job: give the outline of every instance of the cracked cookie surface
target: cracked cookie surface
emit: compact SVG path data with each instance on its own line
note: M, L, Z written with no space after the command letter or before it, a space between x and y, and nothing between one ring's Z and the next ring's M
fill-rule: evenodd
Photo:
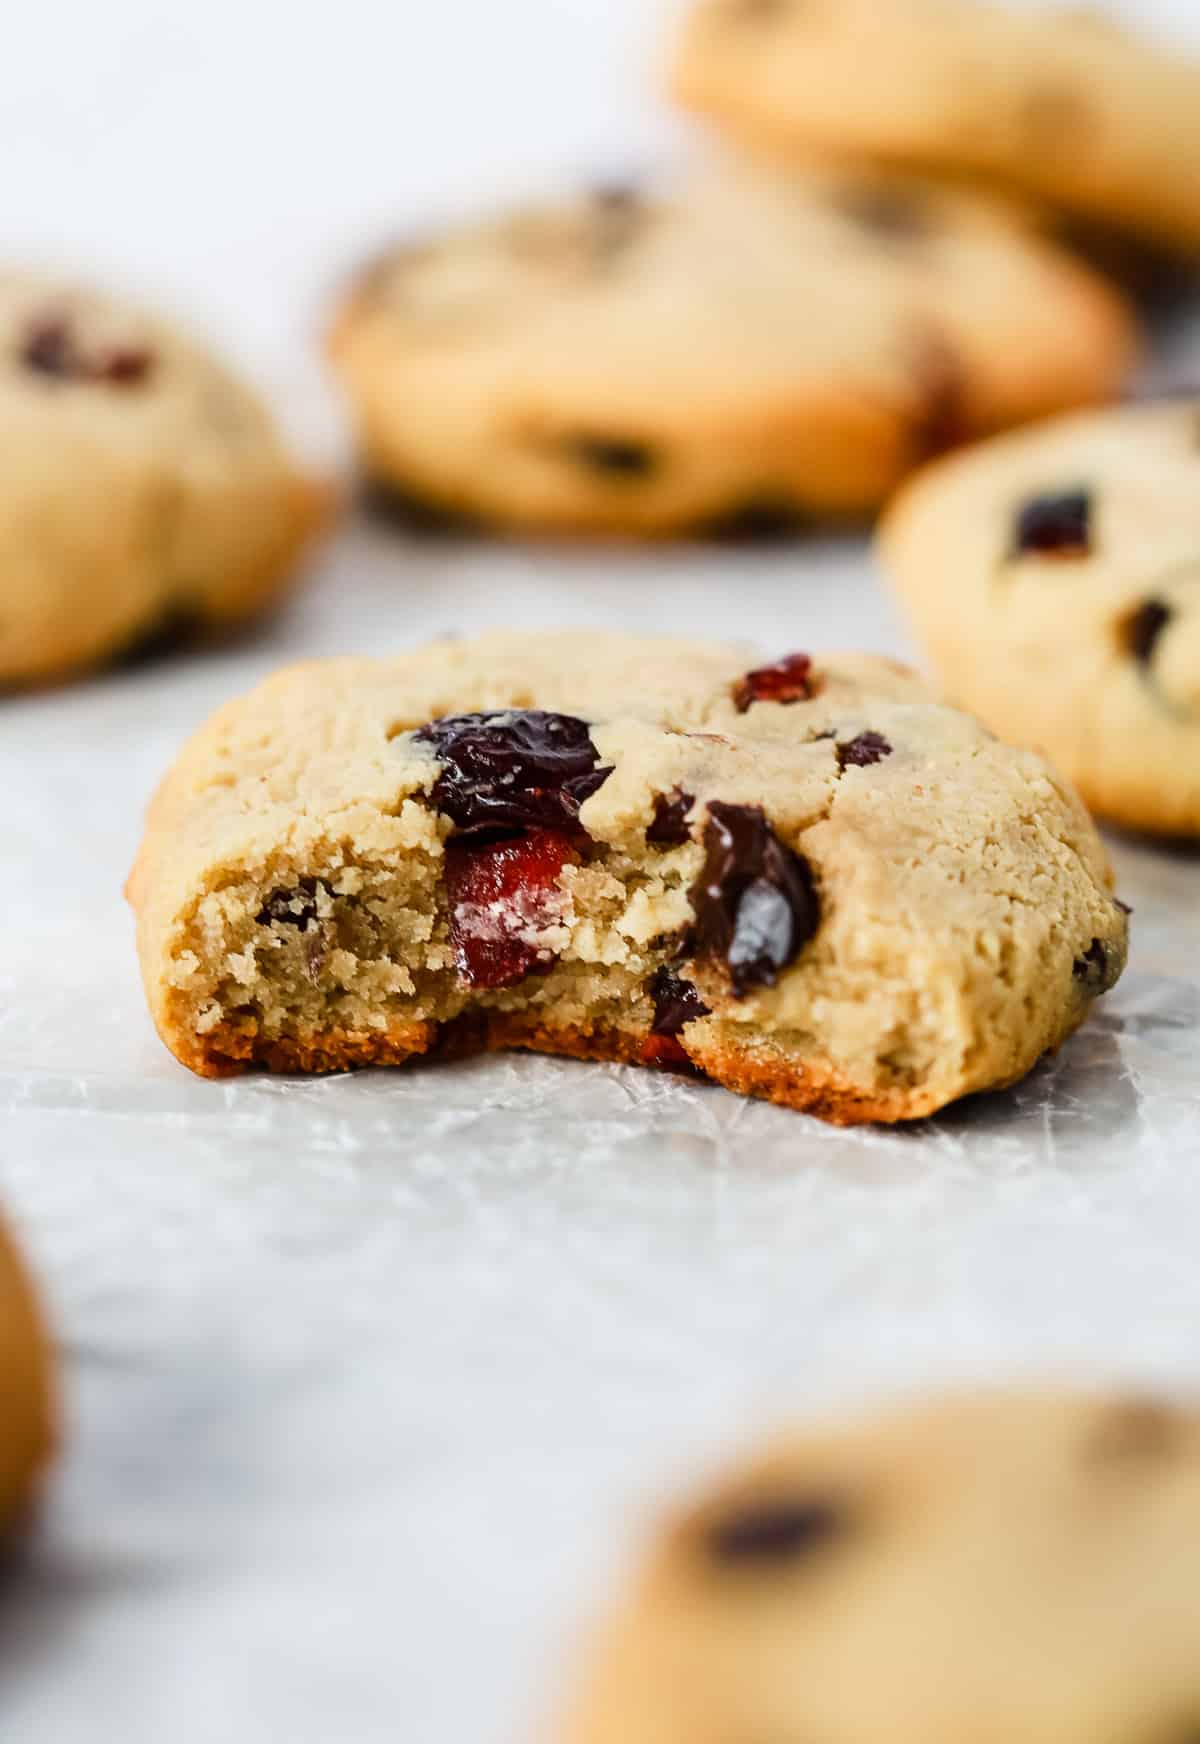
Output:
M1039 747L1068 775L1095 811L1127 827L1167 834L1200 835L1200 400L1075 417L1000 439L933 467L903 492L881 528L881 554L952 699L976 712L1004 738Z
M364 273L338 316L330 346L357 421L364 466L377 483L445 511L509 529L642 535L774 532L816 518L870 513L913 466L951 443L1056 410L1111 398L1136 352L1135 324L1124 301L1095 274L991 201L931 184L816 167L776 177L733 164L673 193L608 188L395 248Z
M329 513L329 491L299 471L255 397L203 350L171 327L111 297L36 274L4 269L0 279L0 685L36 682L167 646L206 628L251 616L280 589L307 541Z
M0 1223L0 1532L15 1524L34 1495L39 1478L49 1458L53 1437L53 1408L49 1350L46 1335L23 1264L5 1228Z
M979 180L1043 201L1090 226L1119 231L1189 254L1200 244L1200 61L1121 28L1102 5L1064 5L1036 9L975 0L697 0L688 17L673 69L673 91L684 104L712 116L746 142L787 155L819 150L884 165Z
M747 701L747 678L770 669L738 647L568 632L443 643L387 660L341 659L290 668L218 714L185 749L154 802L129 888L150 1010L167 1045L194 1071L214 1075L253 1065L309 1071L402 1060L416 1054L503 1045L688 1068L729 1087L845 1121L911 1119L970 1091L1012 1083L1070 1034L1125 963L1127 919L1109 892L1105 854L1078 800L1039 758L1000 746L971 718L933 702L908 669L868 656L813 657L799 697Z
M1200 1708L1199 1614L1190 1551L1200 1532L1200 1415L1145 1397L1028 1392L960 1395L782 1439L667 1520L627 1603L605 1632L578 1704L556 1735L562 1744L711 1744L819 1740L829 1744L1019 1744L1096 1744L1096 1740L1186 1740Z

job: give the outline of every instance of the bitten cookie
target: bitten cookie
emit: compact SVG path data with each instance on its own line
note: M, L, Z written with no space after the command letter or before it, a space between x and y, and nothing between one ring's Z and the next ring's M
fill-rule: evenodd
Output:
M751 530L813 516L859 516L875 508L913 466L951 443L1055 410L1110 399L1128 373L1137 342L1126 303L1098 276L989 200L916 182L817 167L778 178L732 165L670 197L615 187L391 251L364 274L339 315L330 347L350 397L368 473L406 496L504 528L641 535Z
M0 276L0 685L54 678L256 612L280 589L308 539L328 513L329 492L297 470L258 401L205 352L164 324L106 296L25 272L1 271Z
M253 1066L325 1071L442 1051L508 1047L694 1069L727 1086L846 1123L919 1117L970 1091L1012 1083L1068 1036L1124 967L1127 919L1110 894L1104 852L1079 802L1038 757L999 745L973 719L931 701L911 672L874 657L789 658L757 669L737 647L565 632L438 644L397 658L328 660L289 669L220 712L187 747L156 798L130 886L147 997L164 1042L191 1069L210 1076Z
M1200 1541L1200 1416L1140 1398L1017 1394L965 1396L783 1441L666 1524L627 1607L610 1628L575 1714L558 1734L563 1744L747 1744L817 1740L825 1744L1086 1744L1191 1739L1200 1705L1200 1607L1195 1578L1195 1547Z
M750 143L788 154L820 148L891 166L981 179L1041 199L1103 228L1123 229L1169 248L1192 252L1200 243L1200 63L1126 33L1099 5L1014 9L982 0L698 0L689 16L673 71L674 92L686 105L711 115Z
M48 1348L34 1296L20 1259L4 1228L0 1224L0 1533L14 1523L34 1494L39 1477L50 1456L53 1438L53 1407Z
M976 712L1004 738L1040 747L1071 778L1095 811L1126 826L1164 833L1200 834L1200 403L1144 406L1058 421L1024 434L1004 437L929 470L895 503L881 534L881 553L952 698Z

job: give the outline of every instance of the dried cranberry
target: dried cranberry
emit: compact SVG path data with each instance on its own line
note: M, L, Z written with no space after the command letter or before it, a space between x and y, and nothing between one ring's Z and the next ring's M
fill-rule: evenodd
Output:
M1161 600L1151 599L1138 608L1125 622L1124 631L1126 643L1131 656L1143 665L1149 665L1153 657L1158 641L1170 622L1173 614L1171 608Z
M817 930L821 911L808 862L781 843L759 808L711 801L704 836L706 862L690 894L696 916L693 943L697 955L715 957L727 963L735 996L744 996L753 985L771 985Z
M812 677L812 658L800 652L785 657L777 663L750 671L739 680L734 688L733 699L739 712L745 713L754 702L773 702L787 704L810 699L817 694L820 684Z
M749 1506L714 1523L708 1534L708 1550L715 1561L724 1564L789 1562L827 1544L846 1529L847 1521L843 1507L828 1499L767 1502Z
M293 888L279 888L271 892L256 917L257 925L274 923L292 925L305 930L318 918L316 890L317 881L310 877L305 877Z
M1036 497L1026 502L1018 512L1014 542L1014 555L1032 554L1065 558L1082 558L1091 550L1091 497L1087 491L1078 490Z
M656 797L654 815L646 834L647 842L654 845L670 846L679 845L691 839L687 821L688 815L695 803L693 795L676 786L670 794L661 794Z
M1093 939L1087 950L1074 960L1072 968L1073 977L1084 984L1085 990L1090 994L1097 996L1110 990L1116 983L1118 972L1109 948L1103 940Z
M432 746L443 767L431 791L435 805L455 822L460 836L496 836L538 827L582 833L578 820L580 806L603 784L612 767L597 768L598 755L585 722L571 716L534 710L512 710L444 717L419 729L414 738Z
M836 751L839 767L843 769L849 766L864 767L878 763L893 752L893 747L884 736L869 729L845 744L837 744Z
M569 838L556 830L537 829L522 837L484 843L454 838L446 846L445 879L450 908L450 932L459 974L469 986L488 989L510 986L530 974L548 972L555 959L531 935L553 924L561 915L564 902L558 879L564 867L579 858Z
M114 347L98 356L89 371L91 378L122 386L135 385L143 381L149 372L153 361L151 352L145 347L122 346Z

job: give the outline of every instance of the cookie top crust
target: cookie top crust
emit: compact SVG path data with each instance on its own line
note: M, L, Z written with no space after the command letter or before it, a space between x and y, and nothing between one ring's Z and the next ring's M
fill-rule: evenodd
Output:
M1014 1744L1094 1744L1095 1739L1185 1738L1200 1698L1197 1601L1188 1557L1179 1553L1200 1532L1200 1416L1152 1398L1028 1392L955 1397L781 1440L668 1520L629 1601L606 1634L576 1712L558 1734L563 1744L694 1744L694 1740L822 1738L844 1744L955 1744L975 1733Z
M953 696L1008 738L1042 746L1071 777L1093 808L1123 824L1168 833L1200 833L1200 402L1183 401L1073 418L998 440L932 468L901 495L881 531L882 558Z
M713 644L567 632L537 636L500 634L380 660L327 660L289 669L220 712L183 752L156 799L130 887L150 1003L164 1035L178 1029L206 932L223 924L227 889L295 889L298 869L336 892L375 868L425 862L436 885L448 847L473 827L455 771L479 769L489 747L458 739L461 716L536 710L567 718L565 769L590 849L634 878L602 942L576 933L570 944L580 959L694 929L699 991L721 1024L782 1040L817 1029L839 1068L866 1085L883 1075L905 1084L906 1108L927 1109L977 1086L1011 1081L1069 1032L1123 968L1128 923L1110 892L1106 856L1078 800L1039 758L1000 746L972 718L934 702L910 671L875 656L823 656L765 666L744 650ZM761 880L762 926L781 892L796 929L793 946L768 974L740 972L728 937L727 876ZM535 821L569 829L570 820L541 808ZM590 755L576 764L575 740L585 728ZM257 911L261 895L237 897Z
M378 479L498 524L601 531L674 532L723 525L769 505L802 514L862 514L920 459L953 441L1050 410L1111 397L1137 352L1136 326L1124 301L1089 270L994 201L909 179L814 167L777 176L734 162L676 189L607 188L402 246L380 257L361 277L339 314L330 345L357 417L367 467Z
M1200 243L1200 61L1123 29L1101 6L1020 7L966 0L697 0L687 19L672 70L673 91L683 103L715 117L750 142L786 154L817 148L891 166L979 179L1050 203L1080 218L1186 252Z
M119 298L44 274L0 268L0 682L25 682L116 657L173 618L199 625L247 616L275 591L297 552L328 516L332 493L292 459L259 399L206 350L174 327Z

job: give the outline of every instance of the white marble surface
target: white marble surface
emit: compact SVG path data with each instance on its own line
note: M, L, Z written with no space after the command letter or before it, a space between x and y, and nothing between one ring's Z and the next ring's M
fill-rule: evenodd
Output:
M517 1743L554 1698L567 1648L665 1486L764 1424L832 1400L950 1379L1043 1372L1127 1376L1198 1390L1200 1294L1200 856L1114 840L1122 892L1137 908L1132 968L1097 1020L1024 1086L904 1132L849 1134L674 1080L559 1062L499 1060L317 1083L193 1081L162 1052L145 1018L120 891L148 791L183 735L218 702L295 653L393 646L490 623L626 623L749 635L769 648L855 644L903 651L904 638L855 542L656 558L411 541L352 525L281 619L235 649L6 703L1 711L0 1188L37 1264L65 1361L65 1454L38 1535L0 1589L0 1734L7 1744L258 1744ZM299 428L323 444L338 437L306 340L340 259L366 238L486 188L625 165L682 143L651 105L644 58L662 18L645 0L299 7L214 0L202 8L123 0L88 9L61 1L21 15L0 67L5 244L111 270L192 310L278 386ZM1184 28L1191 0L1160 11Z

